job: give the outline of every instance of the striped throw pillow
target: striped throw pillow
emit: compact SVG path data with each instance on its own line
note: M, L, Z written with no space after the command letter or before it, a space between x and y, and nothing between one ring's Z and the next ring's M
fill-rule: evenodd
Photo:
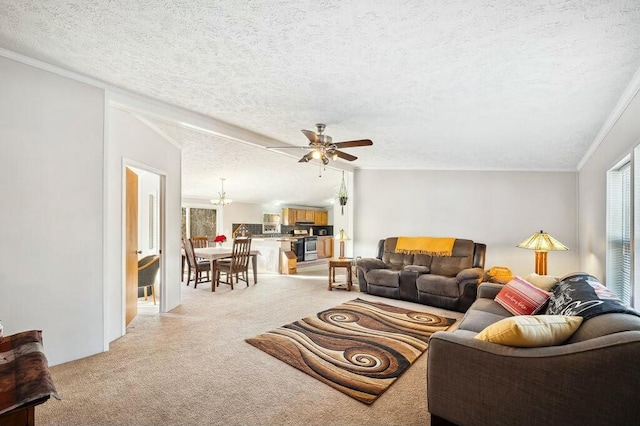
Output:
M530 283L522 278L517 276L506 284L495 298L496 301L507 310L514 315L530 315L534 314L542 309L550 297L550 293L543 290Z

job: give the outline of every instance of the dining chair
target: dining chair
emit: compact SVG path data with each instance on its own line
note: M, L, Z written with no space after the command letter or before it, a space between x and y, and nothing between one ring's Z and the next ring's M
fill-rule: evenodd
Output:
M194 288L197 288L197 284L201 282L211 281L210 272L210 267L211 265L209 260L197 259L195 255L194 250L192 239L185 240L185 250L189 272L187 278L187 287L191 279L191 273L194 272ZM206 272L206 279L203 279L202 272Z
M250 256L251 238L235 238L233 242L231 257L216 260L216 268L215 285L218 286L222 282L231 286L231 290L233 290L234 280L234 275L237 284L240 280L247 282L247 287L249 286L248 271L249 260ZM226 275L224 281L220 280L222 272Z
M196 236L191 238L193 245L194 248L204 248L209 247L209 238L206 236Z
M147 290L150 286L154 306L156 304L155 289L155 284L159 270L159 255L148 255L138 261L138 290L142 289L143 291L144 300L147 300ZM138 297L141 297L139 292Z

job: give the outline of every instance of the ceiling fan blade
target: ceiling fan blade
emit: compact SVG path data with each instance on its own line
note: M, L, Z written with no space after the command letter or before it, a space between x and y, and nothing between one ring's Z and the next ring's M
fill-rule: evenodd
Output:
M358 157L352 155L345 152L339 151L340 150L335 150L334 153L340 158L349 161L353 161L357 159Z
M374 145L372 141L368 139L362 139L364 140L359 140L347 141L335 143L336 148L345 148L354 147L365 146L369 146Z
M303 134L309 139L311 143L315 143L318 142L318 137L316 133L312 131L308 130L302 130Z
M313 149L313 147L307 146L277 146L273 147L266 147L266 149Z
M298 162L302 163L307 162L309 162L312 158L313 151L306 154L306 155L301 158Z

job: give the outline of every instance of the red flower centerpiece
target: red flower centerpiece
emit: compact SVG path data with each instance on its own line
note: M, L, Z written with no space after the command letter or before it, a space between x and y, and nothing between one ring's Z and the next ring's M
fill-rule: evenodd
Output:
M214 242L219 244L217 245L220 246L222 245L222 243L226 242L227 238L225 235L218 235L214 238Z

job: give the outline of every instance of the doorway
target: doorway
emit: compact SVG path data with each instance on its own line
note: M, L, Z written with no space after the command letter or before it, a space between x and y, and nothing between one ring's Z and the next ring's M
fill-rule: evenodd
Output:
M138 314L157 315L160 311L159 307L162 293L163 261L161 248L163 239L162 230L163 209L162 205L164 198L162 192L164 176L139 166L127 165L125 169L125 201L124 205L125 237L124 263L125 273L124 293L125 297L125 326L129 324ZM153 285L141 287L143 283L153 283Z

